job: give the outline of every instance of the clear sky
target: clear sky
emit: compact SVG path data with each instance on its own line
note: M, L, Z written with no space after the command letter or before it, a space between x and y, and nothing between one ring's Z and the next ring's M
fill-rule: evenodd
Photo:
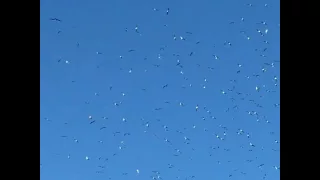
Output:
M193 0L41 0L40 35L40 86L41 90L40 111L40 177L44 180L140 180L157 179L170 180L181 179L185 180L234 179L239 180L280 179L280 131L279 126L280 92L280 32L280 15L279 0L227 0L223 1Z

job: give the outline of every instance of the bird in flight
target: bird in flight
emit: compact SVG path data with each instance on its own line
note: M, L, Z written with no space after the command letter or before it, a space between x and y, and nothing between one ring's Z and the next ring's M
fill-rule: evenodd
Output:
M52 21L62 22L63 21L57 18L50 18L51 22Z

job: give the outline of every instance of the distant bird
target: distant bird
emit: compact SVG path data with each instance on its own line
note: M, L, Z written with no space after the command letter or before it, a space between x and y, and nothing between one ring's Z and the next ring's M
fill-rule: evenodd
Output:
M113 135L115 136L121 132L114 132Z
M136 33L139 33L138 29L138 25L136 25L135 30Z
M51 22L52 21L62 22L63 21L57 18L50 18Z
M169 10L171 9L167 8L166 13L167 16L169 14Z
M227 45L232 46L231 42L227 41L226 42L225 40L224 45Z
M100 130L107 128L105 127L101 127Z

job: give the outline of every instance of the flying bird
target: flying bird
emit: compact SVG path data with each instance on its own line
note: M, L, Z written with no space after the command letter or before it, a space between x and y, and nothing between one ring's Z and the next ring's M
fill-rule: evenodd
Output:
M50 18L51 22L52 21L62 22L63 21L57 18Z

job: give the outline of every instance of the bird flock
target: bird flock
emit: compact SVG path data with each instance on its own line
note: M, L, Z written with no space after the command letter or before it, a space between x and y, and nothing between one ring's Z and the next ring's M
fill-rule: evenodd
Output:
M277 1L254 1L244 0L240 2L226 1L224 7L233 6L246 12L244 16L236 13L225 18L228 10L220 10L221 15L219 22L210 21L211 17L200 17L206 19L206 23L187 29L174 25L183 9L170 6L171 1L153 3L148 1L150 8L141 8L141 16L154 18L152 26L143 24L147 21L137 20L128 25L122 24L117 25L117 35L104 34L112 40L97 40L97 35L92 34L87 30L79 37L73 32L82 27L74 27L70 19L65 20L63 16L54 16L42 17L44 23L53 30L41 30L41 33L60 43L63 48L58 48L49 54L51 58L41 58L41 107L40 174L43 179L56 176L60 179L149 179L153 180L252 179L279 179L280 163L280 135L279 125L280 93L279 21L271 21L272 7L279 6ZM47 42L42 44L41 53L50 52ZM197 22L185 20L189 27ZM194 15L206 13L194 10ZM217 31L207 32L206 28ZM115 17L124 15L114 13ZM200 1L196 3L209 3ZM92 38L96 40L86 40Z

